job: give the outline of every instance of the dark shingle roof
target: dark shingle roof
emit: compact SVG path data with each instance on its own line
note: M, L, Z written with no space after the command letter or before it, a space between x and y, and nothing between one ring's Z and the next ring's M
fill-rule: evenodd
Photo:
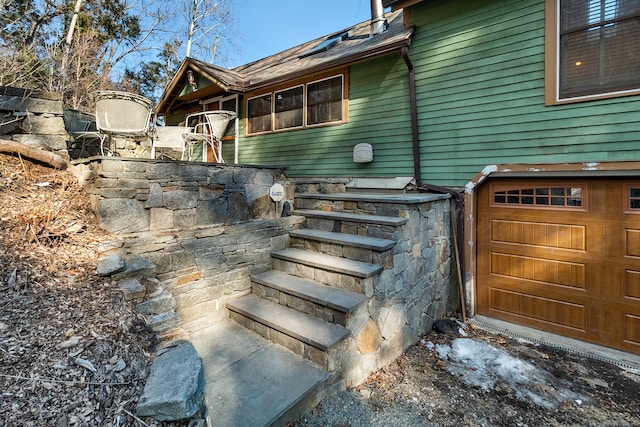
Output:
M405 29L402 17L402 11L387 13L388 27L386 31L374 36L370 36L370 22L366 21L339 32L313 40L260 60L232 69L236 72L246 76L246 86L249 90L277 82L289 80L293 76L307 74L314 71L350 63L387 52L409 44L413 29ZM307 52L329 38L344 33L348 34L345 38L327 50L308 56L302 56Z
M389 27L383 32L374 36L370 36L370 21L363 22L341 31L312 40L279 53L232 69L228 69L191 58L185 59L178 72L165 91L156 108L158 112L171 109L181 88L180 83L184 78L184 74L189 69L199 72L226 92L244 93L274 84L284 82L316 72L353 63L397 50L410 44L413 28L405 29L403 21L402 10L385 14ZM310 50L329 39L343 34L339 41L326 50L311 54ZM190 94L189 99L193 98Z

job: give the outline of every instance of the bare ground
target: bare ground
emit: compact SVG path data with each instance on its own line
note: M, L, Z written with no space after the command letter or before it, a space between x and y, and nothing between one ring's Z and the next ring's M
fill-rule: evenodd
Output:
M98 228L87 197L68 172L53 170L26 160L0 154L0 415L0 426L179 426L187 423L162 423L135 417L135 405L142 391L157 338L146 329L143 320L134 313L113 284L95 275L98 242L114 238ZM389 366L373 374L357 389L345 391L327 399L291 426L640 426L640 381L638 376L605 363L483 332L466 325L465 329L468 336L501 349L549 374L545 381L534 383L541 393L556 398L557 404L551 407L538 405L520 396L518 388L499 381L488 389L468 384L460 373L450 373L451 361L438 354L438 348L451 344L453 337L433 332ZM563 400L559 390L570 389L578 398Z
M432 331L391 365L371 375L367 381L356 389L346 391L324 401L316 408L297 421L294 426L634 426L640 425L640 377L610 364L559 350L488 333L465 324L467 339L475 339L505 351L520 361L527 362L549 375L533 381L533 389L556 405L543 406L520 394L520 389L500 380L492 387L487 389L467 383L459 373L453 375L448 369L452 362L438 354L437 347L451 344L453 337ZM567 389L574 396L570 399L561 398Z

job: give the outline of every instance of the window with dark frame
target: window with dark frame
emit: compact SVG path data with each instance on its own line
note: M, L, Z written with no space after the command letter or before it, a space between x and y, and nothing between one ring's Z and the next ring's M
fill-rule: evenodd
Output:
M258 133L271 131L271 103L272 98L271 93L247 100L247 105L248 133Z
M571 98L640 89L640 1L634 0L559 0L559 56L558 95L560 100Z
M274 120L275 118L274 129L277 130L291 128L302 127L304 118L303 108L304 100L304 93L303 86L299 86L274 93L275 97L274 108Z
M536 187L516 188L505 189L497 188L492 191L492 205L503 205L511 207L541 207L560 208L564 207L569 208L583 208L583 190L580 186L562 187L534 186Z
M628 196L628 209L632 211L640 211L640 188L636 187L629 187L628 190L629 191Z
M312 125L339 121L342 120L342 95L343 91L342 75L307 84L307 125Z

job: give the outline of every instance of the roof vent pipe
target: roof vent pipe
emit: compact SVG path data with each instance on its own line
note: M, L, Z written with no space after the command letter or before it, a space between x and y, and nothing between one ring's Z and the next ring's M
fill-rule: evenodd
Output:
M382 3L382 0L371 0L371 14L370 35L375 35L384 32L387 26L387 22L384 16L384 11Z

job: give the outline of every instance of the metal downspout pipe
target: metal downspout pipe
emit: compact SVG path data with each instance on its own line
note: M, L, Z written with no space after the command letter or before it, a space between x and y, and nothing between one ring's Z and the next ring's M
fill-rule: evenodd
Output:
M464 271L464 248L463 241L464 235L463 231L464 213L464 200L463 196L460 192L450 188L430 184L423 182L421 177L420 146L418 127L417 93L416 86L415 68L409 56L408 47L404 46L402 49L402 56L408 69L411 125L412 143L414 170L414 177L418 190L435 192L445 194L449 194L454 199L455 213L452 212L452 222L456 225L452 229L456 243L456 251L458 274L458 280L461 281L461 275ZM465 296L461 295L463 318L466 319Z

